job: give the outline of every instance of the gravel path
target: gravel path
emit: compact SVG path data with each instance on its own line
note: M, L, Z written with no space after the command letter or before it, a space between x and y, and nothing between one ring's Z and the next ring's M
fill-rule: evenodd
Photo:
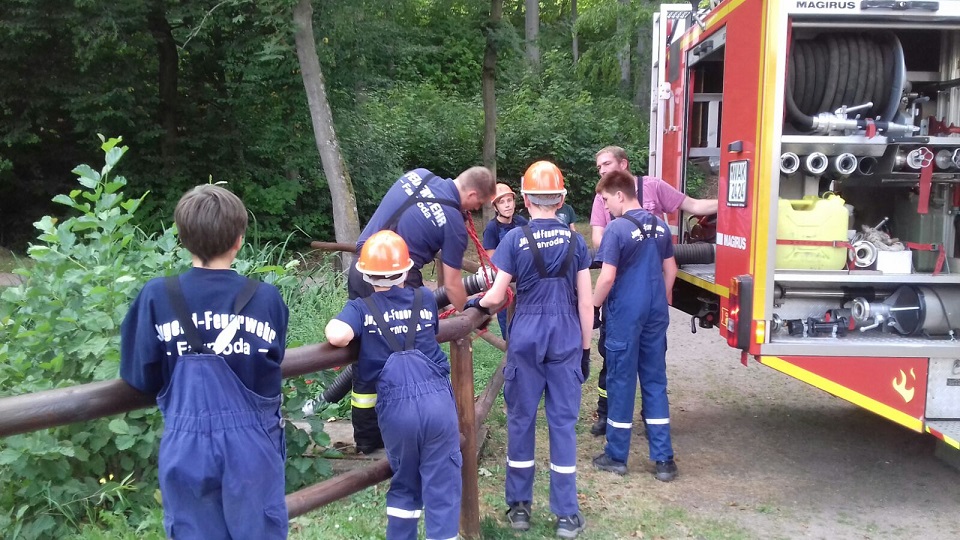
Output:
M657 495L696 514L732 521L758 538L956 538L960 533L960 473L934 456L935 438L918 434L751 360L749 367L742 366L738 352L728 348L713 329L691 334L688 316L673 309L669 333L668 370L674 443L681 474L679 481L662 486Z

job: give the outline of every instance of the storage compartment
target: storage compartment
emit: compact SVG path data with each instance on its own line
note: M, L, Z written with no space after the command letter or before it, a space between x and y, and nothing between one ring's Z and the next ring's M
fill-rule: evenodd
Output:
M777 240L814 241L847 241L849 212L840 196L831 195L826 198L808 197L798 200L780 199L777 226ZM799 245L777 245L775 269L814 270L839 270L845 266L847 259L847 250L843 248L797 244Z

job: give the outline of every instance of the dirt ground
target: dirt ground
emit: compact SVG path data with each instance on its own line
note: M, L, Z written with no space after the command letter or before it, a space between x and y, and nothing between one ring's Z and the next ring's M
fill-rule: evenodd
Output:
M669 337L668 366L673 442L681 475L675 483L658 484L654 496L696 515L730 521L758 538L957 538L960 497L960 473L934 456L935 438L918 434L824 392L753 361L745 368L740 362L739 354L726 346L713 329L691 334L689 317L673 309ZM634 442L631 470L646 463L646 445L641 437Z

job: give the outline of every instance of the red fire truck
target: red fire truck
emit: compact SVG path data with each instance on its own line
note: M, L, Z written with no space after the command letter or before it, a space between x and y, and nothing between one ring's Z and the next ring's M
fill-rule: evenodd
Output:
M649 172L685 190L690 179L704 174L717 178L719 205L714 235L703 235L703 224L681 213L667 216L677 236L679 271L673 304L692 315L692 329L716 327L730 346L741 349L744 364L750 358L919 432L931 433L952 447L960 448L960 257L956 240L960 194L960 2L908 0L726 0L709 6L663 5L654 17Z

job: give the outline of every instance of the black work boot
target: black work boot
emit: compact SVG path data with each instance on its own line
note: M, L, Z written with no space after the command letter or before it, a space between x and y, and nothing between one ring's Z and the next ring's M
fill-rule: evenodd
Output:
M607 422L606 416L599 416L593 424L590 429L590 433L594 436L604 436L606 432Z

